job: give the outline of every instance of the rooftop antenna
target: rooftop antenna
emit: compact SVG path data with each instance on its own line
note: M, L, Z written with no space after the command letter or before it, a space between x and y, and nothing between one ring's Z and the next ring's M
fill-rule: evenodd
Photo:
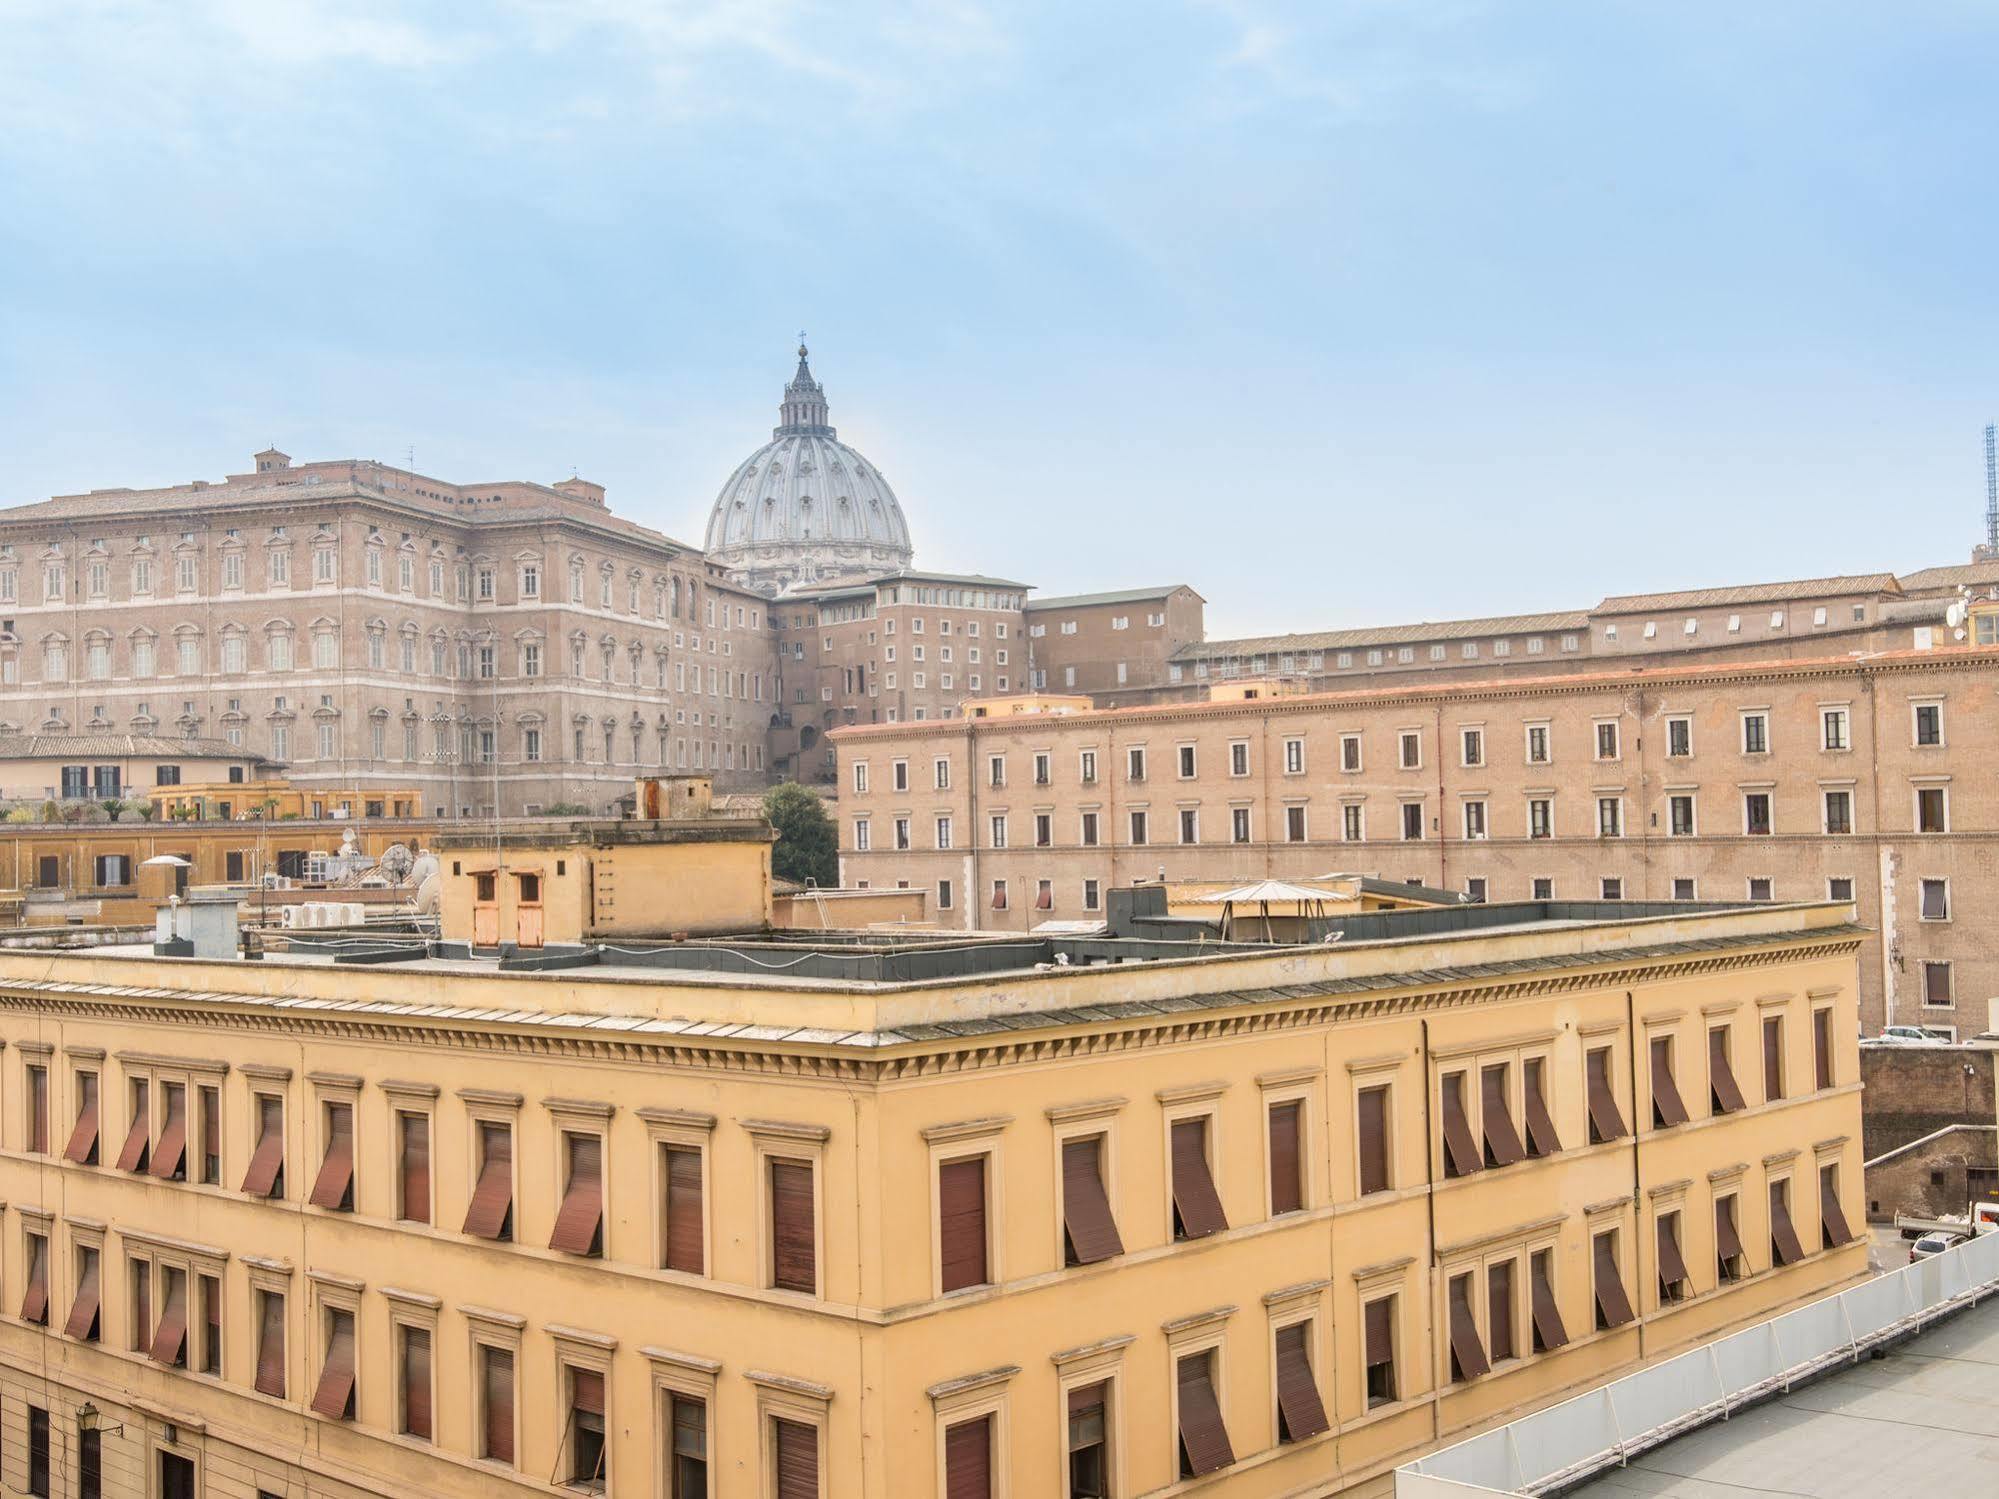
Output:
M407 467L412 473L414 469L414 449L412 444L406 450Z
M1999 557L1999 426L1988 423L1984 430L1987 497L1986 525L1987 529L1986 547L1990 556Z

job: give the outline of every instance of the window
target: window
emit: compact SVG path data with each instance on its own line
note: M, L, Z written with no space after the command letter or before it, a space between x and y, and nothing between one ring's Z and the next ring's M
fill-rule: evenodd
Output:
M1497 1167L1518 1163L1526 1154L1510 1111L1510 1064L1502 1062L1482 1066L1480 1073L1481 1127L1484 1166Z
M1597 800L1598 822L1598 836L1604 838L1621 838L1623 829L1621 796L1600 796Z
M1768 714L1761 712L1752 712L1741 715L1742 752L1747 755L1758 755L1767 753L1769 749Z
M313 1205L330 1210L352 1212L354 1204L354 1151L353 1104L343 1102L330 1102L324 1105L322 1118L325 1135L325 1148L321 1166L308 1199Z
M567 1372L569 1410L566 1425L566 1482L568 1486L592 1493L604 1493L607 1450L605 1420L605 1380L602 1371L570 1367Z
M1821 1248L1830 1249L1850 1242L1853 1236L1847 1222L1841 1200L1837 1163L1826 1163L1819 1167L1821 1226Z
M1084 784L1095 784L1097 777L1097 755L1094 749L1080 751L1079 762L1079 781Z
M1827 751L1847 751L1850 747L1850 722L1848 709L1840 706L1821 710L1822 748Z
M64 1159L76 1164L97 1165L99 1160L99 1075L93 1071L79 1071L74 1074L78 1104L76 1118L64 1152Z
M1737 1221L1735 1193L1716 1196L1714 1204L1715 1236L1718 1282L1725 1283L1741 1280L1746 1270L1745 1256Z
M150 1083L142 1077L129 1080L130 1125L115 1166L119 1171L143 1174L148 1172L150 1155Z
M484 1120L476 1122L477 1172L462 1231L469 1235L496 1241L511 1241L513 1234L513 1133L511 1125L501 1121Z
M1790 1181L1786 1178L1771 1181L1768 1186L1771 1263L1773 1268L1791 1264L1803 1258L1804 1253L1791 1217Z
M1370 1409L1393 1403L1398 1399L1398 1385L1396 1368L1395 1329L1397 1297L1390 1295L1366 1303L1363 1309L1366 1405Z
M1037 911L1048 911L1053 909L1052 886L1052 881L1045 879L1039 879L1036 883L1036 893L1034 907Z
M1941 922L1950 920L1949 883L1944 879L1923 878L1919 883L1920 899L1920 920Z
M1953 965L1947 961L1925 960L1922 965L1922 1002L1925 1006L1948 1007L1954 1004L1953 983Z
M1177 1240L1199 1239L1228 1227L1214 1182L1209 1158L1211 1121L1206 1117L1175 1120L1170 1129L1173 1237Z
M395 1114L398 1143L398 1218L402 1221L428 1223L432 1221L430 1176L430 1117L427 1113L399 1110Z
M707 1499L710 1494L707 1434L708 1420L707 1401L675 1390L668 1397L668 1424L670 1432L670 1468L668 1474L668 1499Z
M1919 787L1916 793L1917 831L1927 833L1942 833L1948 831L1947 793L1943 787Z
M1272 1217L1302 1210L1304 1203L1304 1185L1302 1171L1302 1102L1292 1099L1270 1104L1266 1109L1269 1180L1269 1210Z
M772 1157L767 1160L767 1185L770 1221L770 1284L775 1288L807 1294L817 1294L814 1166L810 1160Z
M1067 1434L1068 1480L1065 1499L1106 1499L1111 1494L1108 1433L1109 1385L1107 1381L1069 1390L1066 1404L1068 1428Z
M333 1420L353 1420L355 1412L356 1357L354 1312L345 1308L327 1307L324 1312L325 1354L311 1408L316 1413Z
M1724 1025L1711 1028L1708 1033L1710 1114L1718 1116L1742 1110L1746 1105L1733 1071L1731 1059L1732 1027Z
M1844 790L1829 790L1824 793L1824 831L1828 834L1849 834L1853 831L1852 822L1852 792Z
M1313 1324L1309 1319L1278 1328L1274 1334L1276 1389L1278 1412L1278 1437L1280 1444L1301 1441L1331 1429L1310 1360Z
M1605 1330L1623 1325L1633 1320L1633 1311L1622 1279L1618 1251L1619 1233L1615 1228L1595 1233L1592 1238L1593 1282L1597 1329Z
M49 1324L49 1284L48 1237L43 1233L29 1232L24 1235L26 1283L20 1314L23 1321L45 1327Z
M1614 901L1623 899L1622 882L1621 877L1603 877L1600 882L1601 898L1606 901Z
M1001 849L1007 847L1007 819L1005 814L995 814L990 819L990 835L989 846L995 849Z
M1215 1383L1217 1355L1212 1348L1177 1358L1176 1371L1180 1478L1191 1478L1214 1472L1233 1463L1235 1458L1224 1423Z
M1362 771L1362 737L1357 734L1347 734L1340 737L1340 763L1343 772L1356 773Z
M1695 799L1689 792L1669 796L1669 835L1679 837L1693 836L1696 830Z
M1062 1143L1062 1202L1065 1264L1078 1265L1097 1263L1125 1252L1111 1210L1102 1171L1107 1138L1103 1133L1067 1138Z
M1358 803L1347 803L1342 806L1342 837L1344 841L1353 842L1364 841L1364 807Z
M1128 781L1141 782L1146 779L1146 756L1144 746L1136 746L1128 748Z
M28 1408L28 1433L29 1447L27 1480L29 1494L46 1499L51 1493L50 1422L48 1410L31 1404Z
M1564 1346L1568 1340L1553 1287L1553 1250L1541 1249L1533 1252L1530 1258L1530 1297L1532 1332L1532 1350L1536 1353L1544 1353Z
M566 1183L549 1244L550 1249L585 1257L603 1256L603 1138L600 1134L564 1130L560 1136Z
M1390 1189L1392 1185L1390 1146L1389 1086L1384 1083L1361 1088L1356 1095L1357 1168L1359 1192L1362 1196Z
M1307 808L1301 805L1293 805L1285 807L1286 842L1301 843L1307 841Z
M1490 1361L1495 1365L1517 1357L1515 1279L1516 1261L1507 1259L1489 1264L1486 1276L1487 1313L1487 1350Z
M1522 1060L1524 1110L1527 1128L1526 1156L1537 1159L1560 1152L1562 1147L1552 1119L1547 1096L1546 1077L1547 1063L1543 1057L1529 1057Z
M1935 747L1943 744L1942 705L1938 703L1919 703L1914 706L1914 743L1919 747Z
M1177 749L1177 772L1180 779L1195 779L1197 770L1196 749L1194 745L1179 745Z
M1483 1169L1484 1163L1471 1129L1466 1092L1466 1072L1454 1071L1440 1076L1440 1113L1446 1178L1455 1178L1471 1174Z
M1653 1124L1655 1128L1667 1128L1687 1123L1688 1116L1679 1092L1674 1072L1674 1042L1671 1036L1654 1036L1649 1042L1650 1080Z
M1467 840L1481 840L1487 838L1486 803L1482 800L1469 800L1463 803L1464 835Z
M864 761L854 762L852 769L853 789L856 794L866 794L868 790L868 764Z
M1544 901L1553 899L1552 878L1536 877L1531 882L1532 899L1539 901Z
M1768 835L1771 831L1771 795L1766 792L1751 792L1744 795L1744 832L1750 835Z
M1233 807L1231 811L1231 841L1238 844L1245 844L1251 842L1251 810L1247 807Z
M1286 774L1302 774L1305 768L1305 744L1302 739L1290 738L1284 741L1283 749L1284 757L1284 769Z
M515 1459L515 1386L514 1353L509 1349L479 1342L477 1346L479 1379L478 1404L480 1416L478 1454L481 1458L511 1466Z
M1683 1300L1689 1292L1691 1278L1683 1257L1680 1244L1680 1213L1674 1211L1657 1214L1655 1229L1657 1274L1659 1282L1659 1297L1662 1304Z
M1611 1066L1612 1052L1610 1047L1590 1048L1586 1054L1586 1095L1590 1144L1599 1144L1623 1138L1627 1131L1615 1098Z
M258 1334L257 1343L257 1359L254 1389L279 1400L286 1397L286 1300L283 1294L274 1290L260 1289L256 1293Z
M1033 821L1033 838L1035 847L1048 847L1052 845L1052 813L1035 813Z
M1404 841L1420 841L1424 835L1424 820L1422 803L1417 802L1404 802L1401 807L1401 821L1402 837Z
M1094 911L1101 909L1100 890L1100 882L1094 878L1084 879L1083 904L1085 910ZM944 892L940 899L940 907L948 907L948 882L944 882Z
M50 1107L47 1066L38 1064L28 1064L24 1067L27 1116L26 1121L26 1147L30 1153L47 1155L50 1148Z
M1198 810L1191 808L1181 808L1178 817L1179 842L1184 845L1196 844L1199 840L1198 829Z
M1619 736L1619 724L1614 721L1600 721L1595 724L1595 758L1603 761L1620 759Z
M400 1367L398 1429L402 1434L426 1441L434 1439L431 1332L427 1328L409 1324L400 1324L397 1328L397 1356Z
M1142 810L1133 810L1129 815L1130 844L1134 846L1144 846L1148 840L1148 814Z
M1467 728L1462 731L1462 764L1466 767L1475 767L1483 765L1483 737L1482 730L1477 728Z
M1419 733L1406 731L1399 735L1399 752L1401 769L1418 769L1421 764L1421 738Z
M1818 1007L1812 1013L1815 1083L1817 1090L1831 1089L1834 1082L1831 1021L1833 1016L1830 1007Z
M1667 756L1675 758L1691 756L1691 736L1692 718L1682 716L1666 719L1667 739Z
M987 1183L988 1155L980 1154L939 1162L937 1173L939 1284L944 1294L990 1283L988 1260Z
M1450 1354L1450 1374L1453 1382L1466 1382L1489 1372L1490 1364L1479 1335L1473 1301L1473 1276L1468 1273L1450 1276L1448 1283L1448 1338Z
M1545 839L1552 836L1552 799L1544 797L1530 799L1528 804L1529 816L1529 837L1535 839Z
M1549 764L1550 756L1549 726L1542 724L1528 726L1526 732L1526 759L1529 764Z
M937 910L948 910L953 908L953 895L952 882L947 879L939 879L937 887Z
M1750 877L1747 882L1747 898L1753 902L1770 902L1773 898L1773 884L1769 877Z

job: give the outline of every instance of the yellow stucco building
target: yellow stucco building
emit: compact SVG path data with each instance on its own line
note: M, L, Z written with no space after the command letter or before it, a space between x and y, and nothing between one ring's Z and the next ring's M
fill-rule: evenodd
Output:
M1360 916L1342 943L1219 956L1094 937L623 945L613 961L528 974L465 958L347 966L297 957L228 963L118 951L0 956L0 1475L9 1492L286 1499L603 1492L634 1498L875 1499L1325 1495L1379 1484L1396 1461L1447 1438L1828 1291L1863 1274L1853 915L1849 906L1668 907L1482 906L1444 935L1427 911Z

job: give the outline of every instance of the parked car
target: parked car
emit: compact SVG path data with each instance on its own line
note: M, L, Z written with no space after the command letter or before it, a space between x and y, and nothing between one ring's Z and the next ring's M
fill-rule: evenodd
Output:
M1955 1028L1903 1025L1887 1026L1877 1037L1863 1038L1875 1044L1901 1045L1910 1044L1954 1044L1956 1040Z
M1965 1235L1943 1232L1933 1232L1924 1234L1915 1240L1909 1251L1909 1261L1913 1263L1921 1259L1940 1254L1962 1242Z

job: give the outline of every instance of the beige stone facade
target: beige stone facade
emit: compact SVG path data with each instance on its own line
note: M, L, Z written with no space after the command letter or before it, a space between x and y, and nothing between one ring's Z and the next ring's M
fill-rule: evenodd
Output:
M1698 912L1630 907L1606 920L1218 958L1138 950L1117 967L1051 964L965 971L897 983L805 966L891 962L894 953L790 947L761 977L704 970L695 947L664 948L657 965L509 975L468 960L372 966L0 953L0 1484L73 1497L87 1461L112 1499L613 1494L625 1499L1127 1498L1169 1492L1260 1499L1362 1490L1411 1453L1821 1295L1863 1275L1853 927L1837 905Z
M285 765L294 780L421 787L423 812L435 816L511 814L567 802L601 812L640 768L698 769L745 783L764 780L769 726L782 689L764 600L729 583L696 552L608 512L601 488L582 480L457 485L371 462L294 463L268 450L246 475L164 489L90 491L0 513L0 732L129 733L213 737Z
M1999 982L1999 952L1975 915L1999 901L1999 797L1983 767L1994 733L1999 651L1971 645L1862 656L1477 680L1223 702L844 729L833 737L840 753L843 883L926 886L936 920L969 928L1025 929L1042 920L1099 917L1106 890L1139 879L1240 881L1351 872L1456 889L1476 899L1852 900L1872 933L1862 961L1861 1015L1871 1030L1885 1021L1954 1024L1967 1036L1984 1029Z

